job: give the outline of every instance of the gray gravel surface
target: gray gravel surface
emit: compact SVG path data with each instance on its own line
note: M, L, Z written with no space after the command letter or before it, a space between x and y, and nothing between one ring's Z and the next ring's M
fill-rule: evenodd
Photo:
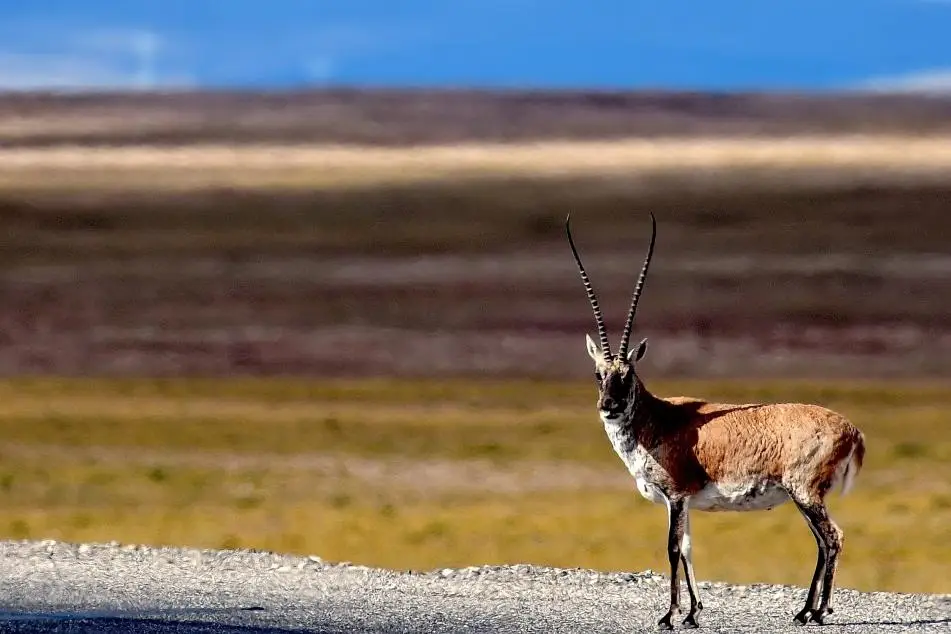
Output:
M581 632L585 633L653 631L666 606L666 577L652 572L610 573L520 565L504 567L490 566L406 573L326 562L317 557L294 557L255 551L220 551L99 544L44 542L0 542L0 632L248 633L323 632ZM951 595L864 593L840 589L828 630L851 632L951 632ZM705 582L700 585L705 608L701 616L702 632L753 632L802 631L790 621L804 599L804 588L763 585L739 586Z

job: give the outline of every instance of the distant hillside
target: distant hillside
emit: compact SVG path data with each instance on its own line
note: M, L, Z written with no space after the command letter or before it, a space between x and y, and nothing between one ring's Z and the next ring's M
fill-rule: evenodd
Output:
M244 143L265 142L338 143L397 145L420 143L448 143L475 140L521 142L539 139L600 139L633 136L760 135L889 133L934 134L951 132L951 97L859 94L743 94L624 92L365 90L342 89L299 92L217 92L72 94L28 93L0 95L0 141L5 147L62 144L183 144L199 142Z

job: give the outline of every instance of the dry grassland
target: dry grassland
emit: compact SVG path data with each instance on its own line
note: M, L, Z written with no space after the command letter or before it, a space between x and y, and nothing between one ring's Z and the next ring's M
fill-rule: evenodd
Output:
M601 141L544 141L516 144L467 144L397 148L321 145L310 146L252 145L192 145L177 147L92 147L11 148L0 150L0 187L10 189L142 189L183 190L220 187L243 189L368 187L462 179L509 178L569 178L630 176L631 182L647 189L658 175L722 189L749 180L791 186L844 184L873 177L880 183L940 182L951 166L951 140L945 137L867 136L840 137L640 139Z
M525 562L606 569L664 569L665 513L639 498L606 440L593 410L594 386L583 382L217 380L86 380L18 379L0 383L0 431L6 441L0 449L0 536L267 548L377 565L417 569L475 564ZM951 562L945 529L951 519L951 448L945 422L951 400L941 384L694 382L651 382L661 394L687 393L734 401L808 400L833 406L852 418L868 434L869 456L854 493L831 501L833 513L848 534L841 575L842 584L863 589L949 592L946 571ZM815 543L795 509L783 507L770 512L747 514L694 514L697 568L702 578L805 584L811 571Z

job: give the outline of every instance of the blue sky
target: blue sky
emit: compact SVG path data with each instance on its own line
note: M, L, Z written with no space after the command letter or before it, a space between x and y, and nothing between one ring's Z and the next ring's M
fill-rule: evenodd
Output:
M731 89L951 88L951 0L390 0L46 0L42 1L0 0L0 87L297 87L334 85L385 86Z

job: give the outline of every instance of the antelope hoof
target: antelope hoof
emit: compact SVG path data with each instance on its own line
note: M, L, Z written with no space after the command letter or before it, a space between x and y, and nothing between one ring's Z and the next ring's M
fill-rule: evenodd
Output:
M824 619L826 615L833 613L832 607L827 607L825 608L820 608L816 610L812 610L811 618L810 620L820 625L824 625Z
M672 618L676 615L678 611L671 609L665 616L658 621L659 629L664 630L673 630Z
M698 601L695 605L692 605L688 614L682 623L683 627L692 629L700 627L697 621L697 617L703 608L703 603Z
M813 612L813 608L805 607L798 613L794 617L794 622L800 625L805 625L809 619Z

